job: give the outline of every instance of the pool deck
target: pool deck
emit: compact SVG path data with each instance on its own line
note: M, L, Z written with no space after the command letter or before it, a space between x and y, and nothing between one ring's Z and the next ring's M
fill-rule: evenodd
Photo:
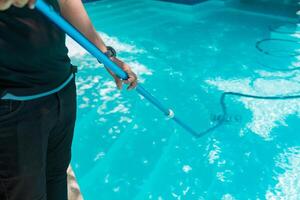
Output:
M68 199L71 200L83 200L83 197L82 197L78 183L77 183L75 175L71 167L70 166L67 172L68 174Z

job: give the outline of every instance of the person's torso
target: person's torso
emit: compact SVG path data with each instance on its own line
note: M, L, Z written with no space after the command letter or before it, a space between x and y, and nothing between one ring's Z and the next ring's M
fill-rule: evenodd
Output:
M31 10L27 8L20 8L12 7L6 11L0 13L0 93L5 91L18 95L29 95L36 94L50 90L56 87L66 80L70 74L70 60L67 55L68 51L65 45L65 34L60 30L45 17L36 10ZM59 10L57 0L47 0L58 12Z

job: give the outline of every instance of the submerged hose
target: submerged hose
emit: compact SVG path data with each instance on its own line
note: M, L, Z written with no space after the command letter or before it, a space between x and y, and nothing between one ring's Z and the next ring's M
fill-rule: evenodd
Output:
M267 38L262 40L261 40L256 43L256 48L258 51L260 53L268 59L272 59L273 63L280 64L281 64L282 61L287 62L287 60L290 60L292 65L293 61L296 65L297 62L295 62L300 55L300 44L298 41L290 39L274 38ZM289 71L289 72L293 71L300 70L300 66L287 66L286 68L280 67L271 66L262 62L260 60L256 62L262 66L262 67L267 68L274 70L281 71ZM265 46L271 43L276 45L277 49L279 48L281 49L276 51L272 50L272 51ZM289 49L284 49L287 48ZM296 60L291 60L294 59Z
M194 136L199 137L200 137L208 133L213 131L224 124L228 115L227 110L226 102L225 101L227 96L235 96L248 98L264 100L283 100L300 99L300 94L298 95L277 96L263 96L247 94L235 92L223 92L220 98L220 103L222 111L222 114L220 118L216 124L196 135Z
M50 20L65 32L92 55L101 62L118 76L124 80L128 78L127 74L121 69L113 62L81 33L73 26L65 20L65 19L55 12L55 10L42 0L36 0L36 8ZM291 99L300 98L300 95L290 96L258 96L246 94L231 92L225 92L221 95L220 102L222 109L223 114L220 120L216 124L205 130L201 132L197 132L186 123L179 118L179 117L175 115L174 111L166 107L157 99L150 93L144 88L139 84L136 89L137 92L144 97L161 111L168 117L173 120L187 131L197 138L201 137L210 132L221 126L225 121L227 114L227 109L225 101L226 96L230 95L243 97L250 98L260 99L275 100L284 100Z
M256 49L260 52L269 56L281 57L284 58L300 56L300 52L299 51L300 47L300 43L299 42L295 40L285 39L275 38L277 39L271 38L267 38L262 40L261 40L256 43ZM268 43L273 43L279 43L278 46L279 48L279 45L281 49L275 52L273 51L266 50L263 46L263 44ZM294 45L298 47L299 48L297 52L297 49L293 49L293 51L287 52L282 50L283 47L282 43L287 43L290 45ZM283 52L287 54L280 54L277 52ZM294 48L293 46L292 48Z
M225 100L227 96L235 96L248 98L264 100L283 100L300 99L300 94L277 96L264 96L247 94L243 93L233 92L223 92L220 98L220 103L222 111L222 113L221 117L217 123L204 131L198 135L198 137L203 136L203 135L212 131L223 125L226 119L228 113L227 112L227 108ZM290 57L295 57L300 56L299 52L295 52L289 53L285 55L276 55L276 54L264 49L261 45L267 42L285 42L300 45L300 43L296 41L292 40L280 39L276 38L276 39L267 38L259 41L256 44L256 49L261 53L265 54L269 56L277 57L281 57L285 58ZM260 63L262 66L268 68L279 71L293 71L300 70L300 67L296 67L287 69L279 68L272 68L268 66L264 65Z

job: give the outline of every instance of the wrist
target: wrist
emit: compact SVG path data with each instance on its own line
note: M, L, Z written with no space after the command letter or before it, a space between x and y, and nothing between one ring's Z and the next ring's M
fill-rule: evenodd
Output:
M131 70L129 66L121 60L116 57L112 57L111 60L115 63L123 70L127 72Z
M100 47L102 48L98 48L103 52L107 52L107 48L104 44L103 46Z

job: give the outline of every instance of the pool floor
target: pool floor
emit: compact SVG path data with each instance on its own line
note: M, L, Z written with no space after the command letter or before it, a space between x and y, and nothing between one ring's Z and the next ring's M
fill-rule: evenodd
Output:
M228 114L224 124L200 139L196 139L173 122L165 119L158 110L134 92L117 91L113 82L100 64L68 39L68 44L73 63L79 65L79 72L77 76L78 100L78 116L73 148L73 156L72 165L78 179L85 200L152 200L238 199L300 199L300 193L300 141L299 128L300 106L300 99L280 100L276 101L245 98L231 96L226 99ZM86 8L96 28L107 43L117 49L120 57L130 64L139 77L142 84L192 126L197 130L204 130L218 122L222 113L220 102L220 97L223 92L239 92L248 94L269 96L297 94L300 90L300 72L295 69L299 64L299 58L294 53L298 54L299 42L281 43L279 41L297 41L297 30L290 30L298 26L289 26L297 23L295 19L253 13L230 8L220 1L209 1L193 6L182 5L156 1L121 0L111 1L105 0L86 4ZM274 57L261 52L256 48L257 42L267 38L280 39L260 44L265 51L276 50ZM294 56L277 56L283 52ZM279 30L293 31L287 34Z

